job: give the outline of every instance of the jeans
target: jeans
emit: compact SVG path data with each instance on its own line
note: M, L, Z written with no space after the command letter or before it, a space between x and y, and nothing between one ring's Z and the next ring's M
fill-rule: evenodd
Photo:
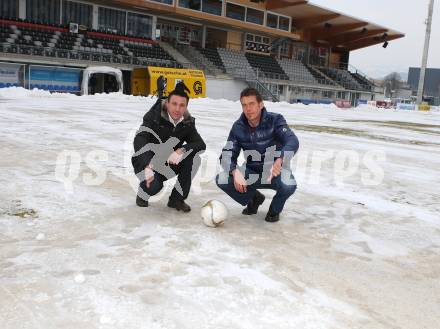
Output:
M241 193L236 190L234 186L234 180L231 174L227 177L220 175L228 175L228 173L222 173L216 176L216 180L217 186L230 196L235 201L244 206L248 204L255 194L257 189L271 189L277 191L270 206L271 211L276 214L281 213L288 198L293 195L297 187L295 179L291 171L283 168L281 173L278 177L273 177L269 184L266 180L267 178L261 173L255 172L247 168L246 167L245 177L248 181L247 191L245 193ZM256 175L253 177L249 175Z

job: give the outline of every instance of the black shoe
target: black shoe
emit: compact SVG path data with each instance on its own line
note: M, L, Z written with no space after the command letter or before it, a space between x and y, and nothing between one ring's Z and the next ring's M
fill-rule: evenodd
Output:
M179 211L188 212L192 211L191 210L190 206L183 201L185 200L181 200L169 199L167 206L171 208L173 208Z
M265 198L265 196L257 190L256 191L256 192L251 200L245 209L243 209L242 214L247 215L251 215L256 214L260 205L264 202Z
M271 208L270 208L265 218L265 221L268 222L275 222L279 221L280 217L280 213L274 213Z
M136 199L136 205L140 207L148 207L149 205L148 201L146 201L139 196L137 196Z

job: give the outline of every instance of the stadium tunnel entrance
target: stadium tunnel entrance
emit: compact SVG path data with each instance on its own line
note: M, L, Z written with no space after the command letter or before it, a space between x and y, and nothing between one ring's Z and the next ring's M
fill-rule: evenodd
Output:
M88 87L88 94L93 95L97 93L111 93L119 91L116 78L113 74L99 73L95 73L90 76Z
M89 67L85 69L83 73L82 88L82 95L92 95L98 93L108 93L117 92L121 93L124 91L123 74L121 70L110 67L106 67Z

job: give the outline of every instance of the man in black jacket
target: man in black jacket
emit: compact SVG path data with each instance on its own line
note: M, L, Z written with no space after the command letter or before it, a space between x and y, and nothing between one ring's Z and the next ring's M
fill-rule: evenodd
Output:
M206 149L206 145L196 129L195 120L189 113L187 109L189 98L185 92L183 84L177 84L175 90L171 92L166 100L159 98L155 105L144 115L143 122L134 139L134 147L135 153L132 158L132 163L136 174L140 181L136 200L136 204L141 207L148 207L148 201L149 197L157 194L163 187L163 182L177 175L178 179L169 198L168 207L188 213L192 208L184 202L189 193L192 180L197 172L201 161L199 153Z

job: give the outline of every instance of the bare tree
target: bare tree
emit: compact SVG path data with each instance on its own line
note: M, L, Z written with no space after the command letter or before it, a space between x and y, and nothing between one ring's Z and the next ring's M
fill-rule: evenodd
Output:
M396 91L401 88L403 83L400 74L396 72L392 72L385 77L383 81L383 85L385 89L385 94L386 96L391 98L395 92Z

